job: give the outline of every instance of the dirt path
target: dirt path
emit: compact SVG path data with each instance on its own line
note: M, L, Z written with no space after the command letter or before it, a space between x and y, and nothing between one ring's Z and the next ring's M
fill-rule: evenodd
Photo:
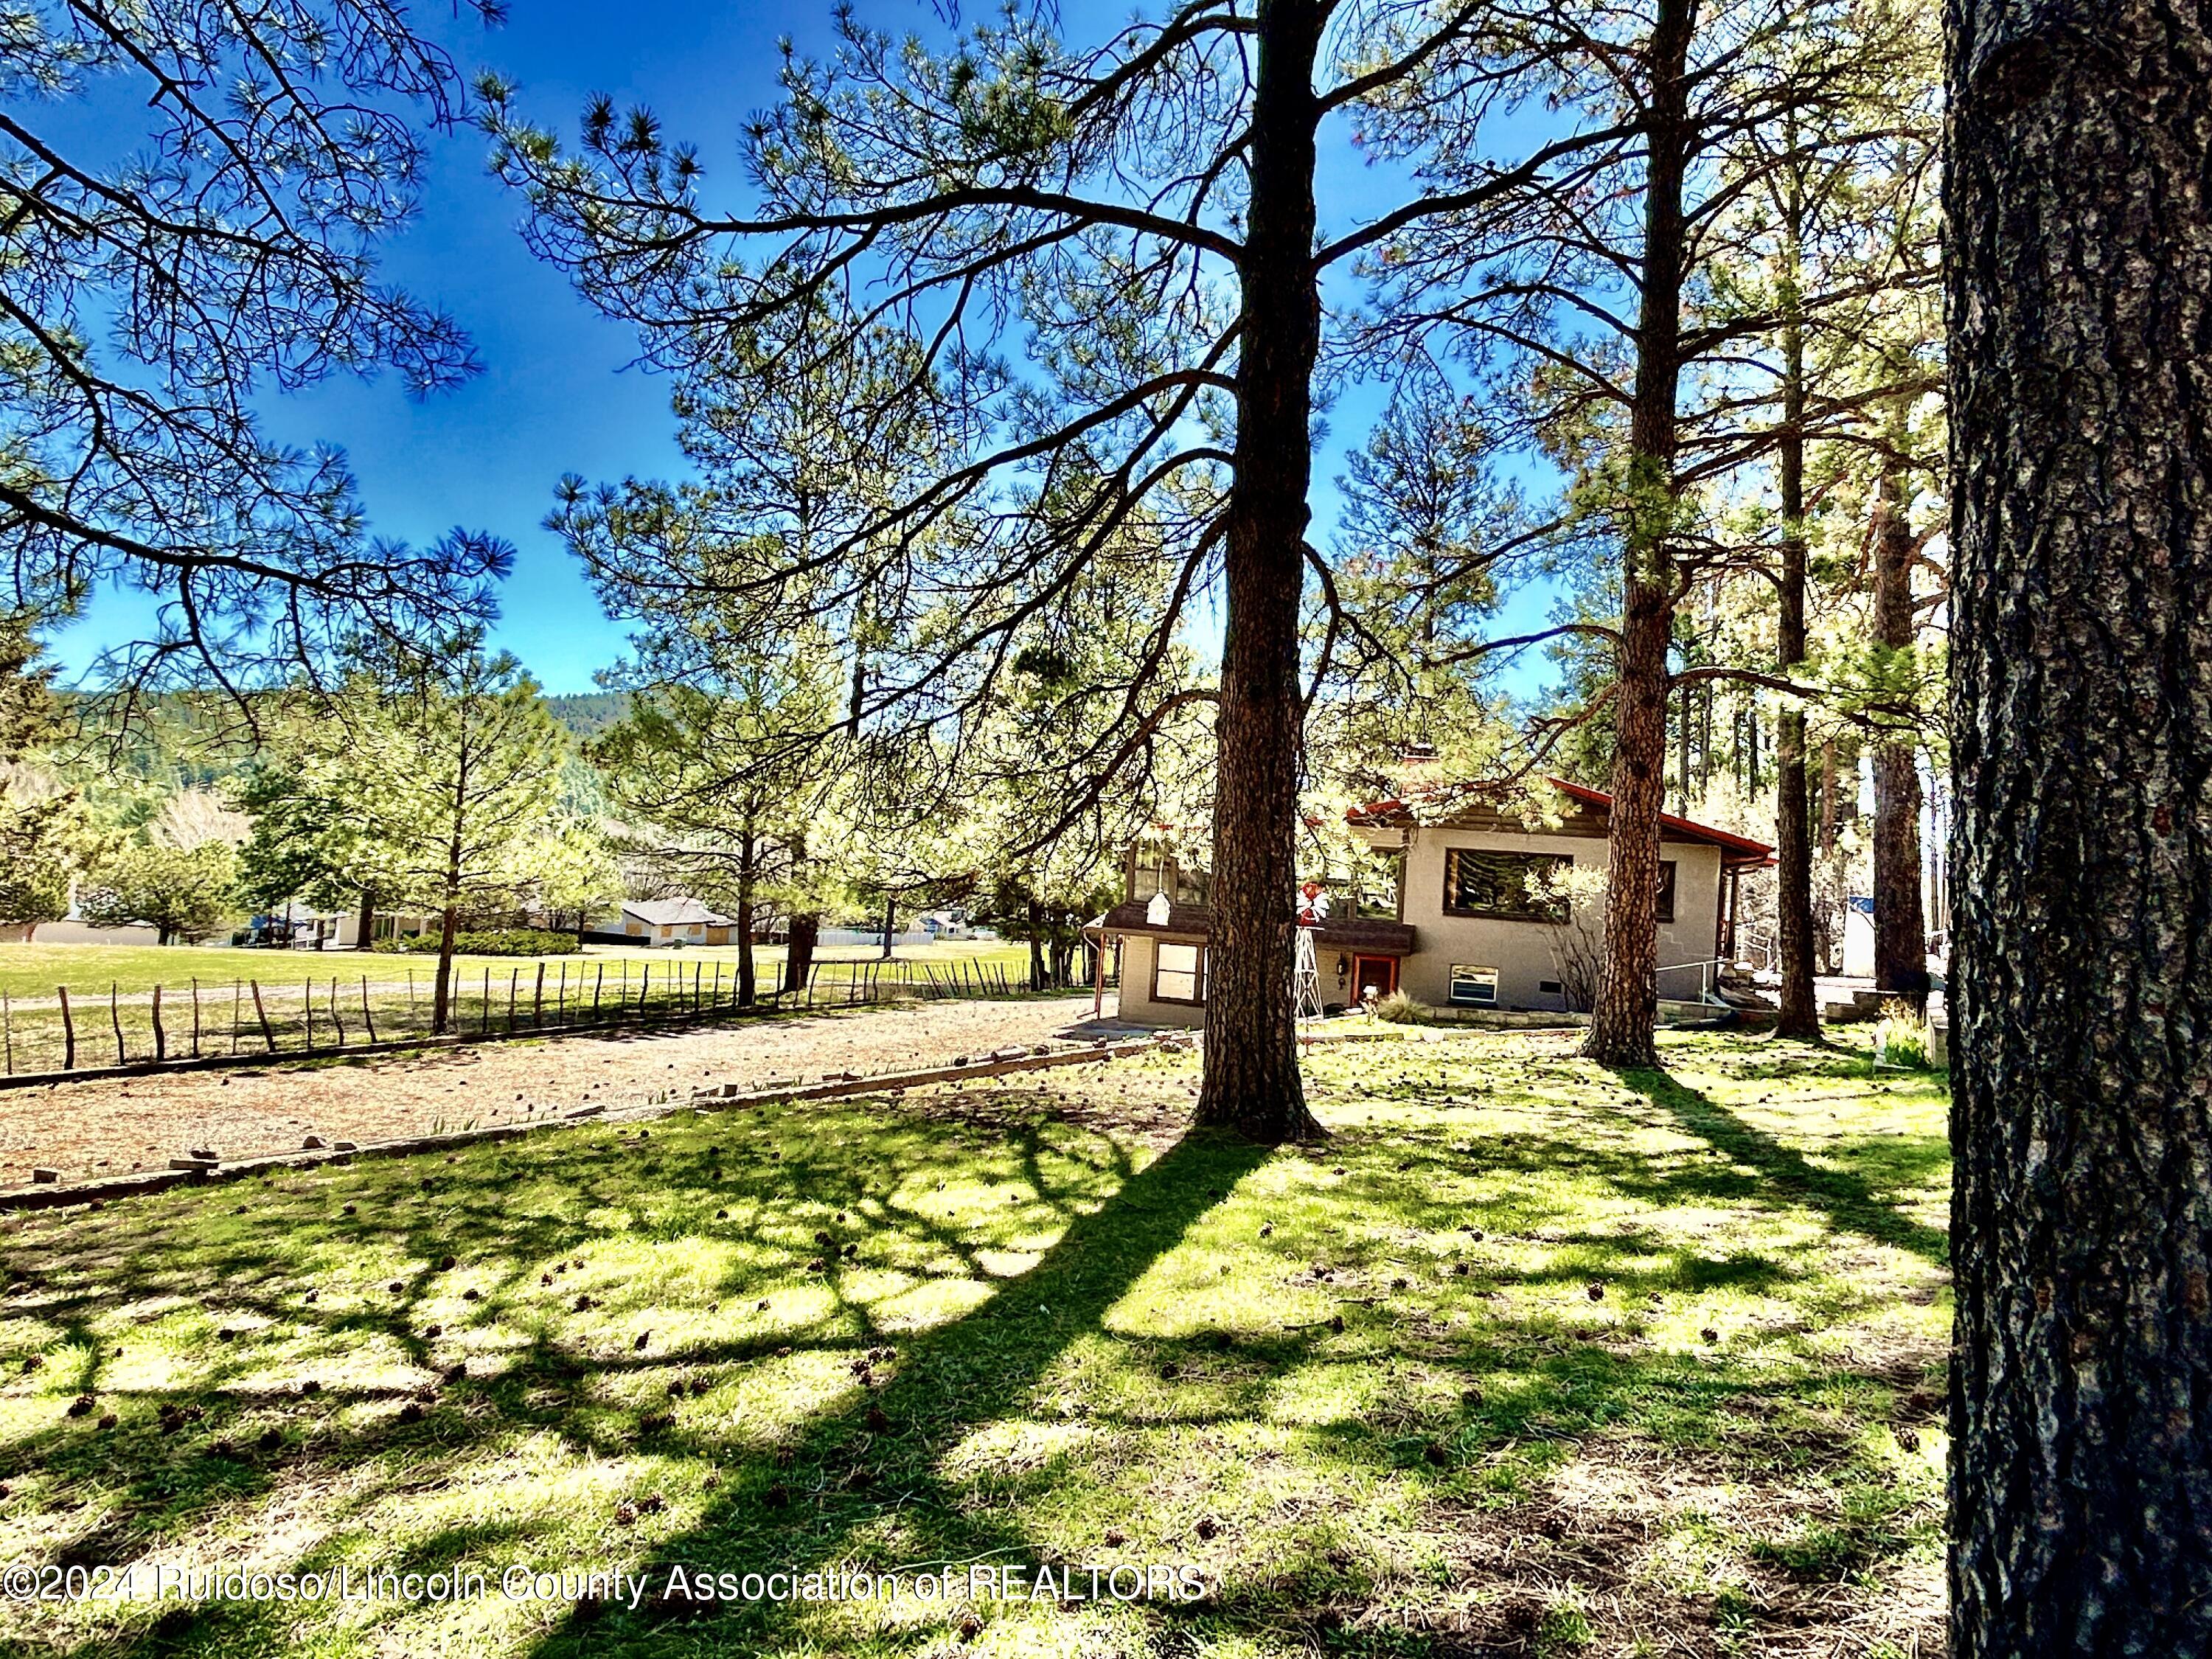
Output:
M1091 1024L1090 997L1011 1001L952 1000L704 1029L617 1033L447 1049L428 1054L295 1067L212 1072L0 1091L0 1189L30 1184L33 1166L58 1168L65 1180L165 1165L170 1157L201 1146L229 1158L298 1148L307 1134L367 1142L438 1130L536 1118L590 1101L616 1104L729 1082L754 1086L850 1072L866 1076L1057 1037L1085 1038L1121 1028Z

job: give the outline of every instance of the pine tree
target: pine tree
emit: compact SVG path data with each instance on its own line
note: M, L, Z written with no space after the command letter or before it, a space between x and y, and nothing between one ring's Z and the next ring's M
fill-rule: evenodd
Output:
M1392 240L1373 264L1382 305L1371 337L1376 349L1453 351L1571 476L1561 537L1611 545L1615 566L1601 580L1613 614L1589 606L1539 636L1595 641L1609 670L1584 714L1601 709L1612 755L1605 967L1585 1053L1612 1064L1655 1064L1656 909L1670 695L1678 684L1747 675L1735 664L1674 672L1678 607L1692 585L1736 555L1698 510L1703 485L1765 454L1797 426L1786 417L1747 430L1747 414L1787 403L1771 388L1747 389L1736 365L1747 347L1788 330L1817 328L1831 296L1797 294L1781 307L1726 304L1721 274L1741 252L1732 238L1741 199L1798 167L1842 168L1877 136L1843 116L1889 76L1911 34L1912 17L1877 0L1797 4L1775 0L1656 0L1646 14L1604 11L1551 2L1480 15L1464 40L1426 65L1423 85L1375 121L1371 142L1445 197L1482 179L1510 181L1474 207L1423 221ZM1500 155L1511 114L1537 99L1559 113L1515 159Z
M1140 507L1162 528L1161 562L1144 575L1155 653L1164 659L1194 595L1213 586L1225 614L1216 705L1212 939L1201 1118L1271 1142L1314 1133L1298 1074L1290 996L1299 744L1305 697L1299 674L1316 378L1325 345L1322 276L1428 217L1487 202L1511 182L1489 177L1381 203L1365 222L1323 231L1314 192L1317 157L1358 111L1400 97L1471 15L1399 3L1357 11L1322 0L1202 0L1158 22L1133 21L1089 50L1069 46L1038 12L1015 12L940 49L888 39L841 14L838 51L826 64L787 59L782 101L749 135L744 161L758 200L726 216L707 208L697 158L665 143L651 115L593 105L574 153L520 121L503 86L487 87L501 173L532 199L531 238L604 309L641 326L649 357L750 412L829 390L847 451L870 451L842 502L815 502L809 538L784 540L785 562L717 587L718 597L757 599L773 638L797 607L836 619L867 652L855 665L855 714L924 731L988 699L1025 622L1094 562ZM1179 694L1140 684L1103 757L1122 753Z
M1951 1371L1951 1647L1959 1659L2212 1652L2212 971L2203 945L2212 860L2212 499L2203 440L2212 303L2212 219L2203 184L2212 135L2212 10L2200 1L2033 5L1954 0L1948 15L1947 288L1953 464L1954 885L1952 1259L1958 1304Z
M512 551L489 536L460 532L421 550L372 538L342 454L273 442L255 408L265 393L388 368L418 394L453 386L477 370L472 347L453 319L380 278L375 252L416 210L429 131L449 127L466 107L465 88L449 55L395 6L302 1L283 7L45 2L12 9L0 50L6 212L0 215L0 403L9 436L0 459L0 522L9 606L64 611L110 580L158 596L152 636L107 653L106 667L132 689L167 678L242 693L259 669L286 677L361 630L411 639L483 611ZM497 0L472 0L466 10L492 21ZM140 129L109 133L135 111Z

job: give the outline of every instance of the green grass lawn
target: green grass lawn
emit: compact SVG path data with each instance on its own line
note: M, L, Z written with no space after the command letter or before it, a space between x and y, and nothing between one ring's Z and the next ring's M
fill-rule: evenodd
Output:
M112 985L125 994L144 994L158 983L175 992L197 977L210 986L258 977L266 983L288 983L310 974L352 981L365 972L374 980L404 980L410 969L427 982L434 957L346 951L290 951L223 947L43 944L0 943L0 989L16 999L53 997L57 986L67 986L74 997L105 996ZM899 960L945 963L979 961L1026 968L1026 946L996 941L950 941L927 946L900 946L895 954ZM673 961L720 963L733 974L737 948L689 946L678 951L592 945L581 954L588 961L631 962L633 976L647 962L664 971ZM493 969L502 978L519 964L530 970L538 958L462 957L456 959L466 975ZM874 960L880 952L869 947L836 946L817 952L823 963ZM781 971L783 947L763 945L755 950L764 981ZM550 963L578 958L545 958Z
M1948 1340L1943 1099L1934 1079L1869 1074L1865 1054L1701 1034L1663 1038L1668 1072L1616 1074L1571 1058L1558 1036L1512 1033L1334 1045L1309 1061L1326 1145L1270 1153L1185 1132L1196 1061L1182 1054L878 1097L579 1127L460 1155L297 1172L81 1212L9 1218L0 1231L0 1562L68 1566L484 1574L482 1596L307 1604L212 1599L0 1605L0 1649L68 1655L1079 1655L1911 1653L1940 1638L1941 1376ZM672 1563L719 1571L953 1570L953 1601L727 1602L665 1594ZM647 1575L640 1606L506 1597L510 1565ZM1205 1591L1192 1601L1086 1599L1090 1565L1194 1566ZM1072 1599L968 1599L970 1568L1076 1568Z
M430 1030L435 958L409 953L53 945L0 945L0 988L11 1000L0 1015L0 1066L15 1073L63 1069L69 1043L56 987L69 990L79 1068L208 1054L320 1048L423 1035ZM645 1008L659 1016L734 1004L738 969L735 947L687 947L683 950L598 947L555 958L457 956L452 1030L541 1030ZM986 940L903 947L888 964L864 947L834 947L818 955L811 984L816 1002L835 1006L870 994L930 995L938 984L969 995L1020 991L1027 971L1026 947ZM784 956L781 946L756 950L757 990L764 997L779 985ZM158 1034L149 992L159 985L164 998Z

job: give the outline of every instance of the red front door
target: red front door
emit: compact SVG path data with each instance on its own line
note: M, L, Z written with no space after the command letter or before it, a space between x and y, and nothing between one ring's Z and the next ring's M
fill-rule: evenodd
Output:
M1362 955L1355 958L1353 999L1355 1002L1364 1002L1371 994L1377 1001L1395 993L1397 984L1398 961L1395 957Z

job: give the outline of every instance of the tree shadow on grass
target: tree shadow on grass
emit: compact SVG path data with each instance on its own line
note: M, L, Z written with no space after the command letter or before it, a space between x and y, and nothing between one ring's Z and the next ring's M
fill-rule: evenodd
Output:
M1839 1189L1786 1146L1686 1147L1638 1105L1559 1106L1548 1129L1451 1119L1342 1128L1323 1156L1184 1139L1142 1170L1124 1118L1144 1103L1139 1073L1124 1073L1109 1136L1052 1110L1050 1091L994 1088L949 1103L866 1103L792 1118L735 1114L610 1147L605 1128L470 1156L432 1183L362 1167L314 1188L276 1182L250 1224L209 1194L150 1204L129 1237L113 1212L60 1248L40 1313L51 1330L79 1323L84 1385L100 1383L97 1331L176 1317L210 1370L192 1391L210 1413L190 1437L154 1438L139 1346L112 1390L131 1423L110 1442L119 1523L84 1522L88 1553L150 1558L217 1533L291 1553L287 1568L619 1565L662 1587L671 1562L734 1571L1116 1559L1204 1562L1210 1594L1197 1605L1062 1615L1062 1649L1118 1653L1316 1649L1353 1654L1526 1652L1562 1583L1650 1608L1656 1587L1632 1577L1650 1522L1587 1522L1564 1493L1599 1480L1766 1484L1767 1518L1733 1528L1729 1546L1806 1553L1804 1492L1833 1482L1880 1510L1849 1528L1850 1565L1893 1568L1926 1502L1904 1494L1867 1423L1922 1421L1889 1374L1795 1342L1862 1310L1823 1290L1836 1243L1879 1224L1881 1174ZM546 1607L469 1634L461 1616L387 1607L315 1631L326 1650L682 1656L784 1652L873 1659L954 1647L965 1605L881 1611L750 1604ZM256 1656L304 1639L296 1612L211 1601L55 1651ZM295 1406L281 1453L252 1447L276 1385L364 1347L410 1366L428 1416L401 1426L377 1364L325 1391L352 1403L341 1416ZM1680 1329L1713 1291L1803 1316L1743 1362ZM303 1240L418 1263L368 1271L374 1294L301 1306ZM454 1351L423 1337L468 1283L484 1287L469 1351L502 1368L440 1389L427 1381ZM104 1449L52 1405L0 1474L45 1453L62 1483ZM1662 1215L1678 1206L1735 1210L1751 1230L1719 1249ZM222 1309L160 1311L193 1277L222 1282ZM217 1345L212 1326L244 1313L279 1327ZM1044 1632L992 1619L986 1642L1012 1652ZM1844 1566L1832 1547L1804 1579L1840 1592ZM664 1411L661 1388L703 1380L712 1391ZM221 1433L239 1441L237 1460L187 1449ZM1710 1613L1675 1606L1662 1622L1695 1633ZM588 1252L590 1271L539 1279ZM1436 1588L1479 1584L1478 1606ZM611 1305L570 1316L580 1291Z
M812 1209L833 1206L865 1254L850 1262L830 1250L803 1283L828 1301L802 1330L714 1333L647 1355L588 1353L550 1327L529 1331L501 1374L444 1389L421 1423L325 1420L308 1443L258 1448L245 1431L262 1396L252 1334L203 1349L209 1371L160 1401L204 1410L179 1437L131 1436L152 1455L123 1471L120 1511L67 1552L82 1561L129 1561L163 1534L176 1537L213 1507L244 1516L292 1480L341 1480L349 1468L425 1441L412 1477L433 1492L447 1483L440 1442L477 1447L504 1437L545 1435L581 1456L720 1465L720 1478L696 1528L650 1557L656 1588L673 1560L745 1569L829 1565L882 1544L884 1517L916 1549L900 1560L1028 1554L1015 1499L982 1510L938 1472L946 1446L1020 1408L1026 1393L1266 1152L1208 1136L1188 1137L1136 1172L1124 1148L1089 1153L1054 1146L1048 1171L1035 1126L986 1123L1021 1231L1059 1231L1025 1272L994 1273L964 1238L908 1205L870 1196L871 1162L823 1148L775 1166ZM540 1261L582 1243L574 1219L519 1211L496 1186L465 1182L430 1214L304 1218L198 1250L201 1273L220 1261L220 1317L269 1320L337 1345L374 1337L418 1370L438 1369L422 1333L432 1270L401 1274L383 1307L301 1307L295 1243L301 1227L337 1237L363 1231L431 1263L453 1249L498 1272L494 1302L521 1301ZM851 1375L829 1386L774 1448L737 1450L714 1413L643 1418L584 1397L611 1378L780 1364L797 1345L802 1364L842 1358ZM90 1277L128 1304L166 1297L182 1287L176 1269L147 1269L143 1243L109 1235L70 1253L72 1284L42 1314L82 1358L72 1384L108 1400L100 1343L80 1325ZM232 1655L284 1646L283 1609L214 1601L186 1606L90 1644L104 1653ZM847 1275L920 1271L925 1256L983 1291L981 1304L911 1335L879 1329L877 1302L844 1293ZM698 1612L681 1606L610 1610L581 1606L542 1638L551 1653L660 1646L659 1632ZM530 1525L456 1518L410 1540L404 1566L421 1571L530 1540ZM554 1151L565 1182L586 1206L647 1203L632 1168L623 1181L605 1148L577 1141ZM792 1261L812 1249L802 1218L760 1216L743 1231L775 1253L775 1263L719 1284L734 1311L757 1287L791 1286ZM381 1482L333 1503L325 1538L281 1567L304 1573L362 1563L356 1522L392 1486ZM14 1442L4 1461L18 1472L46 1462L58 1473L101 1451L81 1419ZM698 1209L730 1196L713 1152L669 1159L666 1200ZM713 1620L712 1644L745 1640L785 1615L763 1607ZM341 1387L313 1403L369 1401L381 1389ZM556 1284L527 1296L553 1307L568 1293Z
M673 1563L742 1572L823 1570L846 1563L871 1571L1004 1559L1035 1565L1036 1542L1019 1521L1022 1495L1050 1485L1054 1458L1009 1481L996 1502L981 1502L945 1473L945 1455L961 1438L1028 1409L1030 1394L1071 1345L1100 1329L1109 1311L1207 1210L1270 1154L1238 1140L1194 1133L1127 1181L1101 1208L1076 1220L1039 1261L971 1313L921 1333L878 1362L855 1362L855 1385L770 1456L726 1470L714 1504L692 1533L660 1547L646 1574L658 1589ZM690 1606L680 1601L600 1614L583 1607L539 1647L546 1656L663 1650L671 1624L697 1626L690 1639L753 1652L795 1609L768 1602ZM914 1640L934 1639L942 1619L911 1631Z
M1856 1171L1823 1167L1771 1134L1752 1125L1663 1069L1612 1068L1624 1085L1668 1113L1681 1127L1731 1159L1755 1170L1778 1188L1822 1212L1835 1226L1879 1243L1906 1251L1940 1268L1948 1266L1948 1235L1906 1214L1882 1199L1865 1178Z

